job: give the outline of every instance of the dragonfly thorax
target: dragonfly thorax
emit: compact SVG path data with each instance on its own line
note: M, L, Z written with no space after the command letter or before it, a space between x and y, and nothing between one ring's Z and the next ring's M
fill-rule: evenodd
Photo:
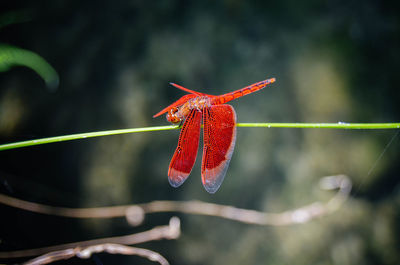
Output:
M168 121L174 124L178 124L186 118L193 109L197 109L197 110L201 111L205 108L211 106L211 102L209 97L206 97L202 96L200 97L192 98L179 107L174 107L170 109L167 113L166 117Z

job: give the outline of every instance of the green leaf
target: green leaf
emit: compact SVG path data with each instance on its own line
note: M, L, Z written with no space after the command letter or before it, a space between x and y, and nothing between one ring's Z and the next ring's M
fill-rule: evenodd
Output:
M4 72L15 66L24 66L30 68L43 78L46 84L50 89L54 90L58 87L59 83L59 77L57 73L51 65L44 59L37 54L31 51L23 49L13 46L5 44L0 44L0 71Z

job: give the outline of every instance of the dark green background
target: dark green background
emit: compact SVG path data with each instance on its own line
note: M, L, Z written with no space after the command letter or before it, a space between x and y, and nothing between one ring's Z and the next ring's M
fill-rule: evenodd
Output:
M0 28L0 41L38 53L51 63L60 75L60 84L55 93L46 88L43 80L30 69L16 68L0 74L0 142L7 142L91 131L162 125L168 125L164 118L151 119L153 115L184 94L167 83L175 82L189 88L212 94L222 94L273 76L277 82L261 91L232 102L240 122L399 122L400 44L399 1L238 1L18 1L0 4L2 14L12 18L11 24ZM275 228L247 225L212 217L181 215L182 235L178 240L147 243L140 246L160 252L173 264L396 264L400 258L400 218L399 137L395 138L381 158L382 151L397 131L343 131L339 130L238 128L236 148L226 178L219 191L213 195L206 193L201 184L199 161L184 185L176 190L169 186L166 173L178 138L178 131L154 132L81 140L0 152L0 192L19 198L57 206L88 207L141 203L156 200L199 200L273 212L285 211L319 200L326 201L334 194L318 190L319 177L347 173L354 185L351 198L339 212L306 224ZM150 214L143 225L137 228L129 227L123 219L111 220L83 221L39 215L1 206L0 250L16 250L137 232L168 222L172 214ZM63 263L96 264L154 264L141 258L99 254L88 260L73 259Z

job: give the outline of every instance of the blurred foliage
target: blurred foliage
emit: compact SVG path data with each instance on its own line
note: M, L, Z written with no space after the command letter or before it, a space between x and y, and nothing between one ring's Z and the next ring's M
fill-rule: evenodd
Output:
M30 51L19 48L13 46L0 43L0 72L8 71L11 67L16 66L25 66L32 69L44 79L48 87L52 89L57 89L59 82L59 77L56 71L41 57L35 53Z
M400 36L399 3L389 1L244 1L236 0L214 1L22 1L8 2L4 11L29 10L34 20L1 28L0 41L34 51L50 61L63 79L56 94L34 88L42 86L36 76L19 67L0 75L0 141L5 142L80 132L166 124L165 120L150 117L183 94L167 84L174 82L205 93L221 94L269 77L277 77L277 82L266 89L233 102L240 122L398 122L400 97L399 92ZM400 218L399 137L382 153L395 131L358 131L239 128L235 151L224 183L215 195L207 194L201 186L198 162L186 183L177 190L169 186L166 174L168 165L177 141L178 132L161 132L107 137L0 152L1 192L33 201L71 207L115 205L165 199L191 200L196 199L248 208L279 212L318 200L327 200L329 195L315 188L320 176L342 173L349 175L355 184L351 200L336 214L307 224L280 228L250 226L210 217L182 216L183 236L176 241L156 242L145 246L161 253L173 264L396 264L400 257ZM0 235L2 249L23 249L130 232L132 228L120 220L77 221L30 214L1 206L2 220ZM102 264L129 264L145 261L131 257L98 256ZM168 222L169 214L159 214L149 217L139 230ZM92 264L99 261L93 259L79 263Z
M3 11L0 15L0 28L10 25L18 23L22 23L31 21L32 19L32 15L30 11L26 9L21 9L23 10L17 10Z
M0 43L0 72L8 71L11 67L16 66L25 66L32 69L44 79L48 87L53 90L57 88L59 83L59 77L57 73L50 64L46 62L43 58L36 54L36 53L9 45ZM23 10L13 10L4 12L0 14L0 29L6 26L15 24L20 23L28 22L32 20L32 16L31 12L27 9Z

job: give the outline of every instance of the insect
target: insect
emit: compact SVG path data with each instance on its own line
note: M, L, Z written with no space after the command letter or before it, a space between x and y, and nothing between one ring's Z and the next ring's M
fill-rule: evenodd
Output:
M194 165L198 150L200 136L201 124L203 124L203 139L204 143L201 170L201 176L203 185L207 192L214 193L218 190L225 176L234 150L236 138L236 114L234 108L230 105L224 104L230 101L259 90L270 84L275 82L275 78L271 78L253 84L238 90L218 96L206 94L194 91L173 83L169 83L175 87L189 93L156 114L152 117L157 117L165 113L168 121L174 124L178 124L183 123L178 142L178 144L169 166L168 175L169 183L174 187L179 187L188 177Z

